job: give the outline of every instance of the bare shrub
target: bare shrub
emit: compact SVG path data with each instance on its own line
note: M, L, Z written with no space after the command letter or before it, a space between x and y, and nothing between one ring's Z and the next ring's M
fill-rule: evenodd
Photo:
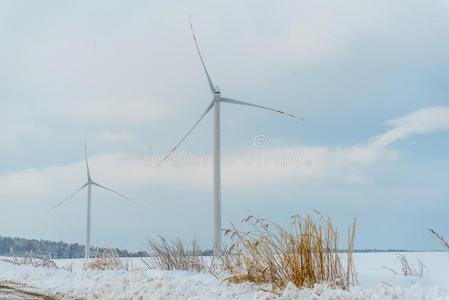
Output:
M101 252L97 249L93 257L85 261L84 265L84 269L101 270L123 270L128 271L132 270L132 266L129 259L124 259L120 258L116 250L112 248L105 249Z
M442 235L438 233L433 229L431 228L427 228L434 236L434 237L438 239L443 246L448 250L449 250L449 241Z
M24 257L18 257L15 253L13 249L10 249L10 256L11 257L2 259L2 261L3 261L17 265L30 265L37 268L41 267L54 269L58 269L57 265L56 265L55 261L46 256L36 257L34 257L32 252L30 251L26 251L23 256Z
M221 258L223 269L233 275L226 280L237 283L247 281L262 284L271 284L273 291L283 291L289 282L293 283L298 288L307 287L311 288L317 283L327 282L331 287L346 289L350 284L357 284L357 277L353 263L352 254L356 225L356 219L354 219L352 230L348 230L349 237L346 268L342 265L338 251L338 243L337 232L334 228L330 219L321 217L317 223L309 216L303 218L293 215L291 228L285 228L273 222L263 219L258 219L251 216L241 222L251 224L253 230L249 232L238 231L234 225L225 231L225 235L231 238L232 244Z
M394 269L390 268L384 266L383 268L390 271L395 274L399 274L400 273L405 276L412 276L416 277L423 278L424 274L424 269L428 269L418 257L417 260L417 264L413 265L409 263L406 257L402 254L399 254L396 256L401 266L401 271L399 272L395 271Z
M193 239L191 245L191 249L188 249L184 244L180 238L169 241L159 235L159 240L148 240L150 257L141 259L148 269L175 270L194 271L196 272L207 271L211 268L207 263L201 254L201 251L197 243L196 239Z

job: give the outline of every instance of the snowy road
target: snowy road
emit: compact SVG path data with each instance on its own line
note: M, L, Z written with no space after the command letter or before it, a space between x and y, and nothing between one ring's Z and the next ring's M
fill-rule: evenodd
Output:
M13 300L25 299L30 300L55 300L59 298L52 297L33 292L30 289L24 290L25 286L16 284L11 282L0 282L0 300L4 299Z

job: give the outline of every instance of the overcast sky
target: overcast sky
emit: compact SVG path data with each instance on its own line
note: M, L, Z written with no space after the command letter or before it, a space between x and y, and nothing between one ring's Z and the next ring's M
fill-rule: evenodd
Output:
M170 161L156 169L152 165L173 147L210 103L210 92L187 24L190 12L201 50L212 78L225 96L281 109L305 118L304 123L268 111L222 104L222 222L225 227L249 215L268 218L286 225L291 215L312 213L316 209L334 219L343 234L354 216L359 218L356 248L440 249L426 229L427 225L449 236L449 55L449 0L388 1L156 1L12 1L0 0L0 118L2 135L0 169L1 235L85 243L86 193L82 192L62 206L49 212L50 208L86 182L83 142L86 132L92 177L98 182L128 195L134 201L130 203L93 187L92 244L142 250L146 239L159 235L189 239L196 235L203 248L210 248L212 223L212 115L207 116Z

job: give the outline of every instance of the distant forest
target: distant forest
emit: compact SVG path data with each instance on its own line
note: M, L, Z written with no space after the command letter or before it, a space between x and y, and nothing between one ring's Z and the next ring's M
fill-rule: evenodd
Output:
M31 251L36 256L46 256L53 259L76 258L83 258L85 246L77 243L69 244L61 241L57 242L44 240L28 239L13 237L6 237L0 236L0 256L9 256L12 249L17 256L22 256L25 251ZM144 257L149 255L146 251L132 252L125 250L115 249L120 257ZM101 253L106 248L98 248ZM92 248L92 251L96 251L97 248Z
M9 256L12 249L17 256L23 256L25 251L31 251L35 257L44 256L54 259L84 258L84 246L77 243L69 244L61 241L57 242L44 240L28 239L13 237L6 237L0 236L0 256ZM145 251L132 252L114 248L116 250L120 257L146 257L150 255ZM382 249L354 249L353 253L380 252L416 252L412 250L394 249L380 250ZM212 254L212 250L201 251L200 255L208 256ZM101 253L107 248L98 248L99 252ZM348 252L344 249L338 251L342 253ZM95 252L97 248L92 247L91 250Z

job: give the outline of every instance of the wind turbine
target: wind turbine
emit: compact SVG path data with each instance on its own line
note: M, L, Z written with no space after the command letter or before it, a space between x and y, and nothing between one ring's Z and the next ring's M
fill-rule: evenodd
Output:
M77 190L53 207L52 209L56 208L61 205L67 201L80 191L86 187L87 187L87 207L86 230L86 234L85 255L85 259L89 258L90 250L90 242L91 220L91 204L92 196L91 198L92 185L96 186L103 189L107 190L118 195L119 196L128 200L131 200L122 194L100 184L92 180L90 173L88 162L87 151L86 138L85 140L85 158L87 174L87 182Z
M156 166L157 167L161 165L184 141L212 108L214 108L214 137L213 180L213 252L215 255L220 253L221 249L221 163L220 140L220 103L228 103L242 105L259 108L276 112L294 118L304 121L303 119L276 109L264 106L241 101L235 99L222 97L219 88L214 86L207 69L200 51L189 15L190 26L197 51L212 94L212 100L204 112L189 131L187 133Z

